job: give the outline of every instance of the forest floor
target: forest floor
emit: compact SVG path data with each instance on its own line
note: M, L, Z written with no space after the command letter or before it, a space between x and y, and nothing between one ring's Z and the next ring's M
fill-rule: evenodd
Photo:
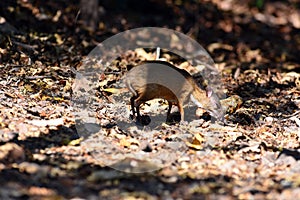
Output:
M300 19L300 3L295 0L280 1L238 0L226 1L218 0L208 1L160 1L156 0L132 1L105 0L100 3L99 27L94 31L88 29L80 19L79 11L80 7L76 1L19 1L0 1L0 195L0 199L69 199L73 198L90 199L300 199ZM199 42L214 60L216 67L220 72L227 97L238 97L241 101L237 104L234 98L228 100L233 109L228 109L225 117L228 124L224 125L212 123L208 117L202 117L194 130L183 124L162 124L157 132L148 132L148 138L153 137L154 143L171 145L178 133L183 130L191 136L184 144L185 148L166 149L168 155L176 155L171 163L157 170L145 173L129 173L113 168L136 165L138 161L124 159L124 165L109 167L86 146L75 122L74 111L72 107L72 86L75 80L76 72L83 64L82 60L102 41L120 32L134 28L151 26L168 28L182 32ZM143 148L145 154L164 147L146 146L133 133L124 133L110 123L105 123L105 135L111 142L126 151L136 148ZM111 65L114 70L128 70L125 66L135 64L139 61L154 56L154 52L139 50L125 52ZM116 76L100 76L97 84L99 93L97 97L99 102L115 93L113 86ZM209 138L206 133L218 134L207 153L203 145ZM99 120L110 120L110 116L102 108L97 110ZM108 149L105 159L120 157L113 149ZM150 163L138 163L147 169ZM172 57L166 53L161 56ZM178 59L176 65L182 64Z

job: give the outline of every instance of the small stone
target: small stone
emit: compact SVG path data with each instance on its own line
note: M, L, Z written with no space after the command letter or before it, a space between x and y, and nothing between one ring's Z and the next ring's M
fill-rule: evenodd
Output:
M25 160L25 152L23 148L18 145L14 143L7 143L1 146L0 147L0 162L5 163L17 163L21 162Z
M265 121L267 124L271 124L274 120L275 119L271 117L267 117L266 116Z

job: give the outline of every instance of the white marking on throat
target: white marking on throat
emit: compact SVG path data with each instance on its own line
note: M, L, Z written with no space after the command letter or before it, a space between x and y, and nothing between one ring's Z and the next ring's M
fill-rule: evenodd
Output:
M199 101L195 99L195 98L191 93L190 97L191 101L196 104L197 107L203 108L203 106Z

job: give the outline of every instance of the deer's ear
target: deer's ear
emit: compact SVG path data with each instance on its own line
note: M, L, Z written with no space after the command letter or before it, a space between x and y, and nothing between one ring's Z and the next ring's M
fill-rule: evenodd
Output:
M210 98L212 96L213 92L211 88L209 87L207 87L206 90L206 96Z

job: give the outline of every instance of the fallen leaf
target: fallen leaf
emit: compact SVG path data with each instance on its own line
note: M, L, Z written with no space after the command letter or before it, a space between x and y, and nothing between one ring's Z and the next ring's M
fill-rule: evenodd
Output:
M29 120L25 121L29 124L33 124L32 125L43 127L48 126L60 126L64 124L64 119L62 118L56 118L58 119L42 120Z
M195 133L192 143L186 142L186 145L191 148L198 150L200 150L204 147L202 145L205 141L204 136L202 134L198 133L196 135Z

